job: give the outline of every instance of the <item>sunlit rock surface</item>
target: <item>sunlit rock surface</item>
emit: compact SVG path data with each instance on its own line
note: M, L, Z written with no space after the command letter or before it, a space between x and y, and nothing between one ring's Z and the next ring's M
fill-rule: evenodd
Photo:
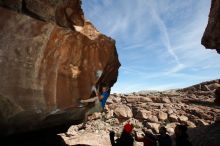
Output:
M0 0L0 94L0 135L4 135L61 125L67 123L82 120L84 109L79 102L82 99L86 99L92 96L91 89L93 85L100 86L103 82L111 86L116 82L118 73L119 63L114 40L98 32L92 24L84 19L80 0L62 0L58 1L42 0Z

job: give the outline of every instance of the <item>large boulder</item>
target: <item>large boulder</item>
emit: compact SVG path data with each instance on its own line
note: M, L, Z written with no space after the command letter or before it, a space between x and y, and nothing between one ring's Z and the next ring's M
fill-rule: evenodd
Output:
M52 1L48 0L33 0L13 1L0 0L0 17L0 88L0 135L5 135L41 129L60 125L68 123L81 121L83 117L85 107L80 104L80 99L87 99L93 96L91 89L93 85L100 86L105 83L112 87L116 81L120 64L119 62L114 40L99 33L90 22L84 20L83 13L81 9L81 0L75 0Z
M202 39L202 44L207 48L212 49L216 49L219 54L220 52L220 1L218 0L212 0L211 9L210 11L208 24L206 28L205 32Z

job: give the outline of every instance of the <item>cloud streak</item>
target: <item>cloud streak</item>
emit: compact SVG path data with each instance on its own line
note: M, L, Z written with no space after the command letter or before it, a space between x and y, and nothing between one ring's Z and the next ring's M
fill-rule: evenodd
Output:
M202 81L219 78L218 70L220 69L220 64L216 63L220 61L220 57L213 51L204 49L200 42L203 33L207 24L208 16L211 1L203 0L194 1L196 0L162 0L146 0L148 1L140 0L121 0L117 1L107 0L104 1L96 0L90 1L83 1L83 7L86 17L103 33L115 39L120 61L122 65L119 71L119 78L112 90L114 92L125 92L124 88L127 92L138 91L138 89L163 89L181 87L187 86Z
M173 49L171 45L169 36L166 25L165 25L163 21L160 17L154 6L154 2L156 2L151 0L150 7L152 18L154 18L156 22L156 23L160 30L162 34L162 36L161 37L163 42L169 53L175 60L178 66L182 66L181 65L178 58Z

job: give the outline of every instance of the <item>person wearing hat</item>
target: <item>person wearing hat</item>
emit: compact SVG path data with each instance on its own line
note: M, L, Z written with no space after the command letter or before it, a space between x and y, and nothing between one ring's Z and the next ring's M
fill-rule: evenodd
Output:
M175 138L176 146L193 146L191 142L189 141L187 131L188 129L186 125L177 125L175 128Z
M110 137L111 145L114 146L133 146L134 140L131 134L133 129L133 125L130 124L130 123L126 123L128 124L125 124L122 132L120 138L117 139L115 143L114 137L115 135L114 131L111 131L110 133Z
M160 127L159 131L160 135L158 135L157 140L158 138L159 146L172 146L172 141L171 137L167 134L167 131L165 127L163 126L161 127Z
M219 105L220 105L220 87L218 87L215 91L215 98L214 102Z

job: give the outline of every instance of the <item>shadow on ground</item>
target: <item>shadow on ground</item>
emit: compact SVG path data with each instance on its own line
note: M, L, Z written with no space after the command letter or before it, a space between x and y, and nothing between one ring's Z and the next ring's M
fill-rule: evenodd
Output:
M16 145L23 146L67 146L67 145L64 140L60 136L56 134L57 132L57 128L56 130L52 129L46 129L41 131L29 133L24 133L22 134L5 137L1 137L0 144L2 146L18 146ZM189 137L193 144L193 146L220 146L220 122L216 122L216 123L206 126L204 126L196 128L189 129ZM73 146L91 146L89 145L82 144L79 144L75 145L70 145ZM63 132L67 132L65 131L70 127L66 126L63 130Z
M67 146L65 142L61 137L62 136L56 135L47 135L43 134L39 135L32 134L28 135L30 136L21 134L22 135L16 136L11 136L3 139L0 143L1 146Z
M70 126L76 124L78 124L82 121L75 121L73 122L67 123L62 125L50 127L50 128L41 129L37 131L28 132L26 133L22 133L6 136L1 136L0 139L0 146L67 146L67 145L61 136L57 135L59 133L64 133L68 130Z
M220 146L220 122L216 122L216 123L209 125L196 128L190 129L189 130L189 136L193 144L193 146Z

